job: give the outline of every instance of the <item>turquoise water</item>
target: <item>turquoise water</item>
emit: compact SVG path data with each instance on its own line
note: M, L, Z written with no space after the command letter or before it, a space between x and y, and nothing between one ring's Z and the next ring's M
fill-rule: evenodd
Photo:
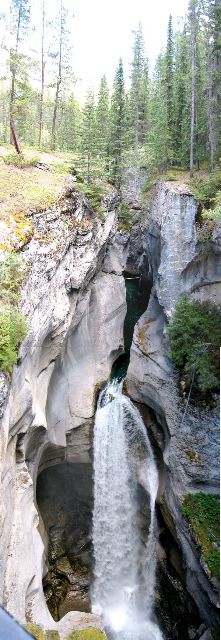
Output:
M133 335L134 327L140 317L147 308L150 294L151 284L147 282L143 283L139 277L129 277L125 276L127 311L124 326L124 342L125 352L117 360L113 365L111 378L113 379L122 380L126 375L129 363L130 355L130 351Z

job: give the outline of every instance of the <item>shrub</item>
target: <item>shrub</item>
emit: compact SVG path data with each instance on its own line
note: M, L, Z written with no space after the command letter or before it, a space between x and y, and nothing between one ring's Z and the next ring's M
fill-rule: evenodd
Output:
M12 365L16 363L18 359L18 355L17 351L20 343L24 338L27 332L27 321L16 309L8 307L0 307L0 328L1 326L0 335L0 369L7 369L10 373L12 370Z
M123 227L126 229L130 229L131 226L133 222L133 214L128 205L124 202L122 202L119 211L119 218L122 223L123 223Z
M200 551L207 563L211 572L215 577L219 578L220 561L219 542L219 526L220 504L219 495L197 493L195 494L189 494L185 497L181 507L182 515L188 519L196 536L198 541L197 545Z
M205 207L209 208L213 202L213 201L217 194L217 191L221 189L221 171L218 167L210 174L208 178L195 177L191 184L194 196L198 200L200 200Z
M26 168L31 166L35 166L39 163L39 159L37 156L31 157L30 158L22 154L19 154L16 153L12 154L7 154L3 156L2 157L5 163L6 164L15 166L21 168Z
M18 348L20 343L24 338L27 332L27 321L23 315L18 311L17 306L19 298L18 291L24 277L25 271L25 266L17 254L13 252L7 256L5 260L0 263L0 278L1 282L0 299L0 368L4 370L12 371L12 366L18 361Z
M106 637L99 629L90 627L92 628L87 628L79 630L74 631L70 634L68 636L67 640L104 640Z
M45 640L45 635L40 625L38 625L34 623L28 623L22 626L35 638L38 640Z
M213 204L213 208L209 208L208 210L204 210L202 213L202 217L205 218L211 218L215 221L218 221L221 216L221 190L219 190L216 194L216 195L212 200Z
M196 380L197 385L202 391L211 390L215 390L219 388L219 349L221 342L221 331L220 312L216 306L209 302L205 302L191 301L185 293L181 298L177 305L172 321L168 328L168 333L170 348L169 355L172 359L175 365Z

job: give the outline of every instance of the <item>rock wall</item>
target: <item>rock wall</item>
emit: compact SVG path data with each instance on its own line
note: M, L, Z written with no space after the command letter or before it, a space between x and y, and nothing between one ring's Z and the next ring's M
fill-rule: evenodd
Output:
M117 230L115 207L117 203L116 192L112 189L105 203L106 208L105 219L101 221L93 212L86 200L72 191L50 210L32 213L35 231L33 238L22 250L29 274L21 293L21 308L29 317L29 332L20 349L19 362L14 368L11 384L6 376L2 376L2 389L3 415L1 429L1 520L0 595L3 606L21 622L33 620L49 628L57 628L46 606L43 594L42 579L47 572L45 557L49 543L49 528L37 511L36 492L37 476L55 465L70 464L75 473L85 465L86 475L90 477L87 499L91 513L92 487L91 448L91 429L97 391L108 378L114 361L123 350L123 328L126 306L124 279L121 274L124 267L127 237L123 241ZM115 244L119 244L117 265L114 264L113 256Z
M174 548L178 545L181 564L183 568L181 582L185 581L185 586L206 625L218 628L217 585L212 584L208 570L207 575L200 564L197 552L180 514L180 504L185 493L199 491L219 493L219 400L217 396L213 407L196 407L189 405L187 412L185 394L179 395L176 373L167 355L168 345L166 334L166 327L180 295L186 290L194 299L204 300L208 299L221 306L220 269L221 252L220 226L215 226L210 240L204 244L198 241L197 221L198 205L185 185L172 185L168 183L157 183L153 188L147 213L146 230L146 254L153 280L152 293L147 310L142 316L135 327L129 366L126 379L126 389L132 399L153 409L158 424L153 427L153 436L158 456L160 472L160 486L158 500L164 529L172 536ZM163 551L159 552L161 567L161 580L163 575L170 575L169 582L176 580L182 593L179 571L172 561L172 574L168 569ZM184 625L184 635L177 635L182 638L188 632Z
M21 622L34 620L50 630L82 626L80 614L70 612L74 602L87 608L90 576L90 531L92 500L92 426L97 392L110 375L112 364L123 351L123 327L126 310L123 270L153 282L152 295L147 309L135 327L126 385L128 394L145 411L147 406L154 417L150 422L160 473L158 503L160 527L158 596L165 613L163 622L169 633L173 623L165 590L177 601L177 615L187 610L186 622L178 637L186 639L189 627L188 617L198 625L199 615L206 625L217 627L217 589L200 564L196 549L180 514L180 502L188 491L218 492L219 409L218 404L210 409L189 408L185 413L185 399L179 397L175 372L167 355L166 326L181 293L186 290L196 299L211 299L220 305L220 228L214 227L210 240L200 244L197 226L198 205L185 186L156 183L146 212L141 192L145 179L145 171L138 171L134 178L130 170L126 175L122 190L123 197L135 214L132 232L117 230L116 209L120 200L113 189L106 198L104 219L99 219L84 198L72 190L50 210L33 213L34 237L21 251L30 273L22 290L21 307L29 318L29 332L20 349L18 365L14 367L12 380L5 374L0 375L2 411L1 438L1 501L0 596L3 606ZM46 605L43 593L42 578L50 601L63 621L55 623ZM101 621L85 613L84 624L101 626ZM57 583L63 576L54 599L54 578ZM69 507L75 515L69 523Z

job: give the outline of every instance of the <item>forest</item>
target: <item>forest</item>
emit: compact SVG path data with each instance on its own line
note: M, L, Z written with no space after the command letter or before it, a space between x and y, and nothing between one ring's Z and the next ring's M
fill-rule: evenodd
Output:
M105 74L101 79L98 95L94 94L93 87L88 87L84 104L80 105L75 96L75 69L70 66L70 53L71 47L68 12L62 0L54 5L54 20L49 21L47 0L41 1L41 21L35 25L34 41L32 21L33 0L10 0L10 48L8 44L8 17L5 12L0 14L2 74L0 81L0 144L10 144L10 123L14 126L19 146L18 153L24 144L40 149L63 150L76 153L87 168L88 182L93 177L94 165L115 185L119 187L122 168L131 159L146 167L149 176L175 167L190 171L190 176L200 169L214 170L219 163L221 136L221 0L189 0L187 16L181 30L174 32L171 15L169 15L166 46L159 54L152 77L150 77L141 22L135 32L130 68L130 87L126 89L123 64L120 58L112 87L108 87Z

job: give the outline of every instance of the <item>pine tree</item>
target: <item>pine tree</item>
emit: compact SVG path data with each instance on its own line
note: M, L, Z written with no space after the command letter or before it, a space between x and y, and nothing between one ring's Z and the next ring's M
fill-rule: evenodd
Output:
M219 122L221 119L221 7L220 0L213 0L208 3L207 11L209 19L205 26L207 37L206 49L207 59L207 100L208 120L209 138L211 161L211 169L214 170L217 159L218 159L219 129Z
M173 96L173 83L174 61L173 57L174 49L173 35L172 22L172 17L170 14L169 19L167 36L166 59L166 100L167 122L168 144L168 159L167 164L172 164L173 160Z
M92 89L88 88L86 99L83 110L82 133L82 139L81 144L82 152L86 155L87 163L87 177L88 185L91 181L92 161L96 151L95 120L95 112L94 93Z
M190 92L190 75L189 54L189 50L186 25L185 24L182 33L177 33L175 39L174 71L173 98L173 135L174 159L177 165L184 166L188 166L189 160L189 142L190 120L190 110L189 106L190 102L189 96Z
M146 145L148 166L150 173L154 173L159 170L166 170L168 159L167 120L166 97L166 86L165 82L166 72L166 65L165 54L160 54L156 62L153 79L151 84L150 93L150 105L149 118L150 122L147 146Z
M135 38L133 50L133 59L131 65L132 69L131 78L130 105L131 115L131 121L133 132L135 149L137 148L145 142L147 130L147 116L148 94L148 62L145 56L143 36L141 22L136 33L135 31Z
M106 76L103 76L101 80L98 94L98 98L95 115L96 115L96 139L97 151L101 158L105 159L107 155L108 140L109 128L109 91L107 83Z
M46 1L42 0L42 27L41 50L41 91L40 102L39 125L39 139L38 144L40 149L42 145L43 121L43 107L45 87L45 63L46 65L45 56L45 6L45 2Z
M122 59L120 59L115 75L113 87L113 92L111 98L110 121L109 145L110 167L109 171L111 180L115 185L119 187L121 183L122 159L122 154L125 143L125 94L124 77Z
M197 94L198 80L198 67L197 42L199 25L198 20L198 0L189 0L189 19L191 42L191 117L190 140L190 177L193 177L194 161L194 143L195 141L196 159L196 168L199 169L198 152L198 105L198 98Z
M11 76L10 99L10 125L12 137L12 140L15 144L17 152L21 154L21 149L16 135L14 120L14 115L16 112L16 94L19 75L24 75L24 64L27 60L26 56L21 52L19 51L20 45L26 36L30 21L30 9L29 0L12 0L10 6L10 34L11 38L10 55L10 70ZM19 80L23 83L23 78Z

